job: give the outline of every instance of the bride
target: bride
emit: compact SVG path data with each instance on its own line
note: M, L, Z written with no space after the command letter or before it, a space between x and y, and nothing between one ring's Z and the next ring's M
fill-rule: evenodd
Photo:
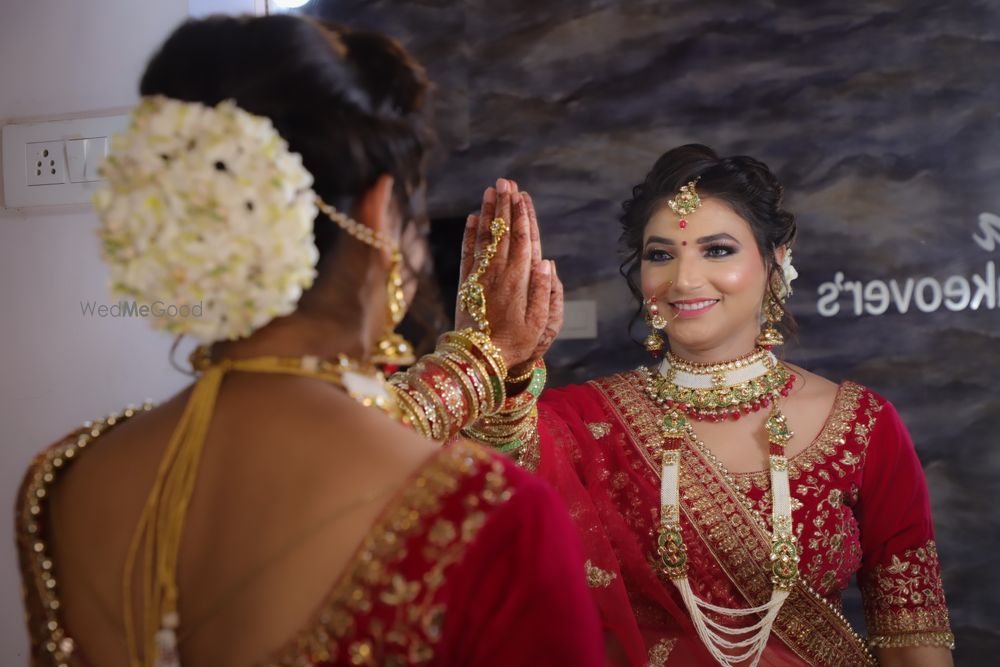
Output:
M623 272L651 331L645 346L663 359L649 367L544 392L539 399L476 421L463 432L509 453L553 485L566 502L585 545L589 584L600 609L610 654L619 664L850 665L950 665L953 642L941 580L925 478L908 433L893 405L872 390L849 381L838 384L780 360L772 351L795 326L785 301L796 273L790 260L797 222L782 204L782 187L764 163L746 156L722 157L703 145L687 145L665 152L623 205L622 239L628 255ZM841 593L856 574L862 591L868 637L863 641L841 613ZM489 201L485 202L478 233L467 238L466 273L486 239L484 222L494 215Z
M39 454L27 472L17 501L18 541L33 665L169 666L284 665L598 665L603 659L598 620L586 588L579 539L551 487L479 445L463 440L443 449L424 436L452 426L417 411L440 400L462 408L464 421L494 412L505 403L507 368L529 357L552 316L549 297L559 286L550 265L507 263L531 250L528 215L518 195L497 197L492 255L480 261L481 301L506 313L487 336L477 328L452 331L414 374L387 384L372 364L406 361L411 349L392 330L404 314L408 264L418 254L399 241L420 215L427 141L423 111L428 85L422 70L393 40L285 15L251 19L217 18L182 24L151 59L140 85L143 98L105 171L108 183L95 200L115 294L146 304L161 302L186 313L201 304L201 317L157 319L155 325L204 343L192 360L197 379L162 405L131 408L82 426Z

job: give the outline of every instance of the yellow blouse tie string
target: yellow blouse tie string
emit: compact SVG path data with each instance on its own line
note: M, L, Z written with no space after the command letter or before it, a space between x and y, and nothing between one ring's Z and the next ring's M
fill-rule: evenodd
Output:
M130 663L134 667L180 667L177 647L178 609L177 568L184 523L197 478L197 472L220 387L227 372L236 371L287 374L318 378L344 388L344 375L355 370L350 362L342 356L339 364L309 356L300 358L262 357L239 360L226 359L215 363L195 362L202 375L195 383L187 403L159 465L155 481L141 514L127 553L122 586L125 630ZM138 649L134 613L132 584L141 548L142 553L141 592L142 653ZM356 400L395 414L390 394L370 396L348 391Z

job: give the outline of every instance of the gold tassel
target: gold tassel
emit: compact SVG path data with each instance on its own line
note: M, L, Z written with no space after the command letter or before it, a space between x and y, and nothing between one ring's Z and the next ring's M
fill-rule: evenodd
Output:
M402 266L402 254L398 251L394 251L388 277L387 294L388 314L385 332L377 344L377 350L372 357L372 362L380 365L405 366L413 364L416 360L412 345L402 336L394 330L402 320L406 312L405 293L403 289Z
M643 302L645 313L645 321L652 331L645 337L644 344L645 349L655 357L661 356L664 346L664 337L659 333L667 327L667 320L660 313L655 297L651 297Z
M776 326L781 320L783 312L780 302L769 292L766 297L763 307L763 312L765 321L756 340L757 346L767 349L771 349L783 345L785 341L783 336Z

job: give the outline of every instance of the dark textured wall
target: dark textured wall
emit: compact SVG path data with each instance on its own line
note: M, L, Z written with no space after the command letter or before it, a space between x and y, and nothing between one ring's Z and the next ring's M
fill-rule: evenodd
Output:
M572 298L594 298L599 304L599 339L558 343L550 358L557 381L574 381L634 365L643 359L624 331L634 307L617 272L618 206L661 152L680 143L703 141L725 154L747 153L768 162L786 185L789 207L799 215L800 235L795 254L801 276L791 303L801 325L800 340L787 351L790 359L835 380L851 377L894 401L909 425L928 476L960 664L985 664L1000 651L1000 420L1000 308L995 264L1000 255L1000 173L1000 3L991 1L775 2L688 0L447 2L315 0L313 10L353 25L377 28L399 37L426 63L439 86L436 109L444 156L432 182L430 202L434 217L461 216L475 207L484 186L499 175L514 177L534 194L539 205L546 254L554 257Z

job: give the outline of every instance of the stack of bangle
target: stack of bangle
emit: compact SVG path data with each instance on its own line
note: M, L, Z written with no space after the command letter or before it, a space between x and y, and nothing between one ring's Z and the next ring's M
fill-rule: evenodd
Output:
M395 374L389 381L405 420L424 436L444 442L466 425L495 412L504 406L506 399L505 382L507 378L507 369L500 351L484 333L470 329L446 332L440 339L435 352L424 356L416 365L404 372Z
M536 432L538 415L537 402L546 381L546 370L543 360L538 360L533 365L530 371L517 379L522 381L530 379L527 388L508 398L497 412L483 416L462 431L467 437L487 444L504 453L517 457L529 440Z

